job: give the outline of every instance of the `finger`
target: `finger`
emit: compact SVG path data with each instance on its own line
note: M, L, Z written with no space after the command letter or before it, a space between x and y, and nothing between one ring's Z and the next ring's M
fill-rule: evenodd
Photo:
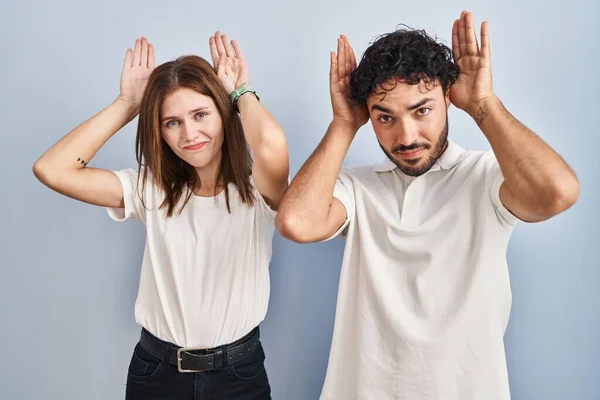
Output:
M154 47L150 42L148 45L148 60L147 67L150 69L154 69L155 67L155 54Z
M330 52L330 82L333 82L337 77L337 70L336 53L334 52Z
M485 58L490 59L491 55L490 54L490 44L488 30L488 22L486 21L482 23L481 30L481 55Z
M459 44L459 20L455 20L453 24L452 31L452 50L454 61L456 62L461 56Z
M340 80L338 76L338 56L336 52L330 52L330 80L329 84L330 94L333 95L338 89Z
M348 40L348 46L351 64L351 71L354 71L357 67L357 62L355 54L352 47ZM346 39L347 41L347 38Z
M231 43L233 47L235 55L238 59L243 60L244 58L243 54L238 44L235 40L232 40Z
M137 39L135 45L133 57L132 66L138 66L140 65L141 55L141 44L139 39Z
M141 56L140 65L144 67L147 67L148 59L148 42L146 38L142 36L141 43Z
M131 67L132 63L133 55L133 50L129 48L128 48L126 52L123 69L124 68L129 67Z
M223 45L225 49L226 53L228 57L235 57L235 53L233 48L229 42L227 35L223 35L222 38Z
M467 52L466 31L465 23L464 18L465 12L464 10L461 14L459 21L458 31L459 39L459 49L461 56L464 56L468 54Z
M220 57L217 70L219 76L227 75L226 69L227 57Z
M213 67L216 68L219 64L219 55L216 43L216 40L214 36L211 36L209 40L209 44L211 57L213 62Z
M337 74L339 79L341 79L345 78L345 50L342 38L338 38L337 55Z
M226 52L224 47L223 45L222 36L220 32L218 30L215 35L215 39L218 53L219 57L222 57L226 56Z
M348 77L351 75L353 69L352 68L352 53L350 47L349 41L345 35L342 35L342 36L344 43L345 61L345 76Z
M479 49L473 23L473 18L471 13L466 13L465 18L466 35L467 47L467 54L472 55L479 55Z

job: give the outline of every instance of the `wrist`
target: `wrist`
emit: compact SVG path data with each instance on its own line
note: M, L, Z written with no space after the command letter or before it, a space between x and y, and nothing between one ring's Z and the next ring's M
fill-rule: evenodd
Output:
M253 100L247 100L253 96L257 101L261 101L259 97L255 90L251 89L249 85L244 82L237 87L230 95L231 100L234 108L237 112L240 112L240 107L239 109L240 102L247 102Z
M249 104L253 102L258 102L258 97L251 92L243 92L238 98L236 103L235 104L240 111Z
M498 107L502 107L502 104L496 95L492 94L492 95L486 97L471 104L467 108L467 112L475 121L480 127L488 118Z
M330 130L343 133L354 137L358 131L360 127L357 127L351 122L347 120L335 117L330 124Z
M133 103L124 99L120 96L111 103L127 116L127 118L132 119L138 115L140 111L140 104Z

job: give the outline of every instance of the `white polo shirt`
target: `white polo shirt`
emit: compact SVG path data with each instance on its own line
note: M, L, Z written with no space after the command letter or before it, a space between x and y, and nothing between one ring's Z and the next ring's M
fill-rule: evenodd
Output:
M508 400L510 396L503 338L509 317L511 296L506 254L510 233L518 220L501 204L499 190L503 177L493 152L467 151L450 140L447 149L430 171L417 178L406 176L388 159L374 167L351 167L342 169L333 195L345 205L348 216L347 221L333 237L342 234L347 237L340 279L334 331L327 373L321 400L375 399L420 400Z
M145 206L140 199L141 184L137 186L137 171L133 169L115 171L121 182L124 194L124 208L108 209L109 216L118 221L132 218L141 220L146 225L146 243L143 257L138 295L135 305L135 321L160 339L185 347L210 348L233 342L247 334L261 322L266 315L270 292L269 265L271 259L275 212L267 205L257 189L252 188L256 199L254 208L243 204L235 185L229 184L231 214L226 207L224 190L215 197L201 197L193 195L181 213L167 218L165 209L158 209L165 195L147 179Z

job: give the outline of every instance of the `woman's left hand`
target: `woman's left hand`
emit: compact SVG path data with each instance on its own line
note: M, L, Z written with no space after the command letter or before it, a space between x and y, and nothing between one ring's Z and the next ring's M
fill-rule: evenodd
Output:
M229 95L232 93L244 83L249 87L249 80L248 69L242 53L236 41L229 42L226 35L222 35L218 30L214 36L210 37L209 41L211 56L213 61L213 65L221 82Z

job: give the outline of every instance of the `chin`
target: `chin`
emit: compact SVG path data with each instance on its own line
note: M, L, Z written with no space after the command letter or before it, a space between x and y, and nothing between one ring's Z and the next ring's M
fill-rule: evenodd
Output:
M418 159L408 160L400 159L396 159L398 164L405 168L417 168L417 169L421 167L425 164L424 159L425 161L426 157L419 157Z
M197 157L187 157L184 161L195 168L201 168L206 167L214 163L216 155L212 154L203 154L201 155L199 154L195 156Z
M195 168L201 168L205 167L208 163L209 162L202 162L191 160L184 160L186 163Z
M432 165L427 162L428 158L424 157L421 157L416 164L412 165L406 162L405 160L399 161L398 160L396 164L401 171L405 174L409 176L417 177L422 175L430 169Z

